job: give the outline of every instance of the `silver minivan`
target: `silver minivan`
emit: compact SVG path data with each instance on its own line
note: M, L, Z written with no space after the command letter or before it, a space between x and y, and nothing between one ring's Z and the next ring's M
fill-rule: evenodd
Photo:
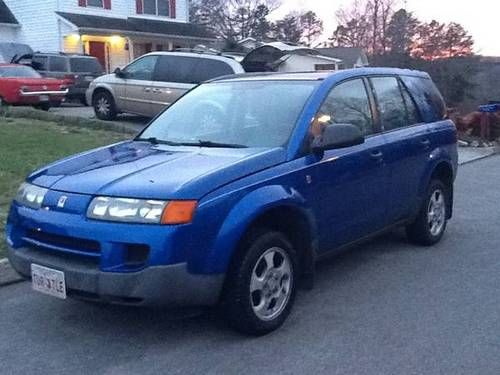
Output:
M202 82L225 75L244 73L242 66L232 58L222 56L196 53L172 52L153 52L136 59L123 69L117 69L114 73L97 78L91 83L87 93L87 101L92 104L97 118L104 120L114 120L119 113L131 113L151 117L155 116L189 90Z

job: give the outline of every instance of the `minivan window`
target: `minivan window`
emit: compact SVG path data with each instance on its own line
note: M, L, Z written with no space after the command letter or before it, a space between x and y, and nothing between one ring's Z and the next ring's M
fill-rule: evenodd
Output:
M315 88L319 85L319 81L257 81L251 82L235 81L233 82L219 82L201 85L184 96L162 114L140 135L140 139L154 139L158 142L174 145L190 145L219 144L243 147L263 147L268 148L284 146L288 142L300 114Z
M406 109L401 92L399 83L396 77L375 77L371 79L375 92L378 104L382 126L385 131L389 131L407 126L407 120Z
M332 89L313 122L311 132L313 136L317 136L321 134L323 127L329 124L351 124L357 126L365 136L374 133L374 127L370 105L365 85L362 79L353 79L338 85Z
M233 69L226 63L222 61L212 59L200 58L198 61L196 68L191 78L195 82L202 82L219 77L227 75L234 74Z
M130 79L141 80L152 80L158 58L158 56L147 56L133 62L124 69L125 75L126 73L126 78Z
M66 72L68 68L67 65L67 58L63 57L55 56L51 56L50 59L50 71L57 72Z
M91 58L71 58L70 61L71 72L80 73L102 73L103 69L97 59Z
M154 79L156 81L180 83L193 84L199 83L199 81L195 81L196 67L198 58L195 58L183 56L178 56L167 55L163 56L160 56Z

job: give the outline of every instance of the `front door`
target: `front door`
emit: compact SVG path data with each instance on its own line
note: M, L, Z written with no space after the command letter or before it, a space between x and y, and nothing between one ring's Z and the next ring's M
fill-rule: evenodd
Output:
M360 128L367 139L364 144L343 149L326 151L320 160L316 160L310 171L314 191L311 200L314 204L313 209L318 222L319 242L320 249L324 251L330 250L346 244L384 228L387 224L389 178L390 174L385 161L385 139L377 130L374 124L371 106L364 79L354 79L341 83L333 88L315 118L311 127L311 136L319 136L324 126L335 126L335 124L352 124Z
M107 71L109 70L108 65L106 61L106 43L102 42L90 41L88 42L89 54L90 55L97 58L101 65Z
M126 81L125 92L122 111L148 116L152 116L152 106L151 102L153 99L153 83L152 81L158 58L158 56L148 55L133 62L124 69L124 77Z

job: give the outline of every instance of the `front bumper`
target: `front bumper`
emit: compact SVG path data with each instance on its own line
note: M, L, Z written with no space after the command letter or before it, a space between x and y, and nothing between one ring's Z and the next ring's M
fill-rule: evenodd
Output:
M96 268L94 264L61 257L47 252L43 252L25 247L17 249L8 248L8 258L14 269L24 277L30 278L32 263L59 270L65 273L66 286L68 295L72 297L120 304L151 305L178 307L211 306L218 302L224 280L224 275L197 275L189 273L185 263L163 266L152 266L136 272L122 273L104 272Z

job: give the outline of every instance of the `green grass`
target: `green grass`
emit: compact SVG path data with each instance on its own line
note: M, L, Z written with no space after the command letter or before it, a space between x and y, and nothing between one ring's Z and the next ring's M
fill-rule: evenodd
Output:
M0 258L4 258L6 249L4 229L10 203L21 183L30 172L47 163L75 153L130 138L130 134L107 130L77 126L51 121L43 121L35 119L5 117L0 115Z

